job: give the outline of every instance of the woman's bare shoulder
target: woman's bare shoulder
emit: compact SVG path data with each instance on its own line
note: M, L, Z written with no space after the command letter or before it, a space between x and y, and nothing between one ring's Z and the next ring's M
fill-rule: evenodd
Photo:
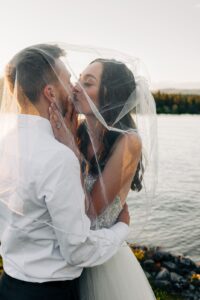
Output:
M130 133L126 133L122 134L118 141L117 140L116 149L120 149L124 151L131 151L132 153L141 152L142 146L142 142L140 137L136 132L132 132Z

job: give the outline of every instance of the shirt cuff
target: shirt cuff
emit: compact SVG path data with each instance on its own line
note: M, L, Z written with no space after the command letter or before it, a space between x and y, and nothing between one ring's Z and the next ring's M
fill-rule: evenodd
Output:
M110 230L112 230L117 236L119 240L120 244L124 242L126 238L127 238L130 231L130 229L128 225L122 222L119 222L117 223L110 228Z

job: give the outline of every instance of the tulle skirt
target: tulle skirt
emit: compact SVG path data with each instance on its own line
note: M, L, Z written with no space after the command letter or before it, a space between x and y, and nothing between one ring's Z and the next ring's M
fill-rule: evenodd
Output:
M80 299L83 300L154 300L156 299L147 279L142 269L135 256L131 250L128 246L123 246L118 252L118 253L107 262L102 265L90 268L85 269L82 274L80 278Z

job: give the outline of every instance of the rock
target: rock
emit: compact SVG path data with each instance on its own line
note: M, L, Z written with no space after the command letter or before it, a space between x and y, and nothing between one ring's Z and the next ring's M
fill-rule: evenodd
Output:
M170 278L170 272L166 269L164 268L157 274L156 279L157 280L166 280Z
M152 272L151 274L153 278L155 278L157 274L157 272Z
M174 263L177 264L179 263L180 257L181 256L177 256L175 257L174 258Z
M183 295L183 299L188 300L193 300L197 297L191 293L186 293L184 294Z
M184 268L192 270L192 269L196 270L197 266L196 265L191 259L183 257L180 257L178 264L180 268Z
M187 276L191 274L191 271L185 268L178 268L178 273L183 276L187 275Z
M196 294L194 295L193 296L193 300L199 300L200 299L200 295Z
M190 291L194 291L195 289L194 285L190 284L189 287Z
M200 266L197 266L195 271L196 271L197 274L200 274Z
M161 263L160 262L156 262L154 268L155 266L155 271L158 272L162 271L161 270Z
M163 264L163 268L164 267L171 271L173 271L177 270L177 267L175 263L171 262L163 262L162 266Z
M144 248L145 252L145 260L141 261L140 262L145 272L146 276L154 286L181 297L181 299L190 300L200 300L200 281L197 276L193 276L196 274L200 274L200 263L195 263L189 258L182 255L173 255L167 251L163 251L159 248L153 247L155 248ZM138 248L142 248L138 246Z
M176 292L178 292L182 291L182 287L180 283L177 282L173 284L173 287Z
M162 289L169 290L171 287L171 283L167 280L155 280L155 283L154 281L155 286Z
M200 280L193 280L192 283L195 287L200 287Z
M178 273L172 272L170 274L170 278L173 283L176 282L180 283L182 279L183 280L185 279L180 275L176 274Z
M196 274L196 272L194 271L190 271L190 276L193 276L191 275Z
M162 251L159 251L155 252L152 256L152 258L157 262L159 262L165 260L170 260L172 259L172 255L168 252Z
M180 278L180 283L182 287L182 289L188 289L189 287L189 283L187 279L183 278L181 280Z
M155 264L153 260L149 259L147 261L146 259L143 263L143 264L145 271L150 271L151 272L155 271Z

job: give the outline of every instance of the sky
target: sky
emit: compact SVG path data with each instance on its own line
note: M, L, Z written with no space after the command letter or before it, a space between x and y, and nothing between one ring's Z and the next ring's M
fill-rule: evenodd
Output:
M119 50L135 57L139 57L144 63L149 73L151 80L154 85L158 84L174 85L183 84L187 87L193 87L200 88L200 0L79 0L0 0L0 35L1 39L0 48L0 75L7 61L18 51L27 46L34 44L48 42L64 42L81 45L89 45Z

